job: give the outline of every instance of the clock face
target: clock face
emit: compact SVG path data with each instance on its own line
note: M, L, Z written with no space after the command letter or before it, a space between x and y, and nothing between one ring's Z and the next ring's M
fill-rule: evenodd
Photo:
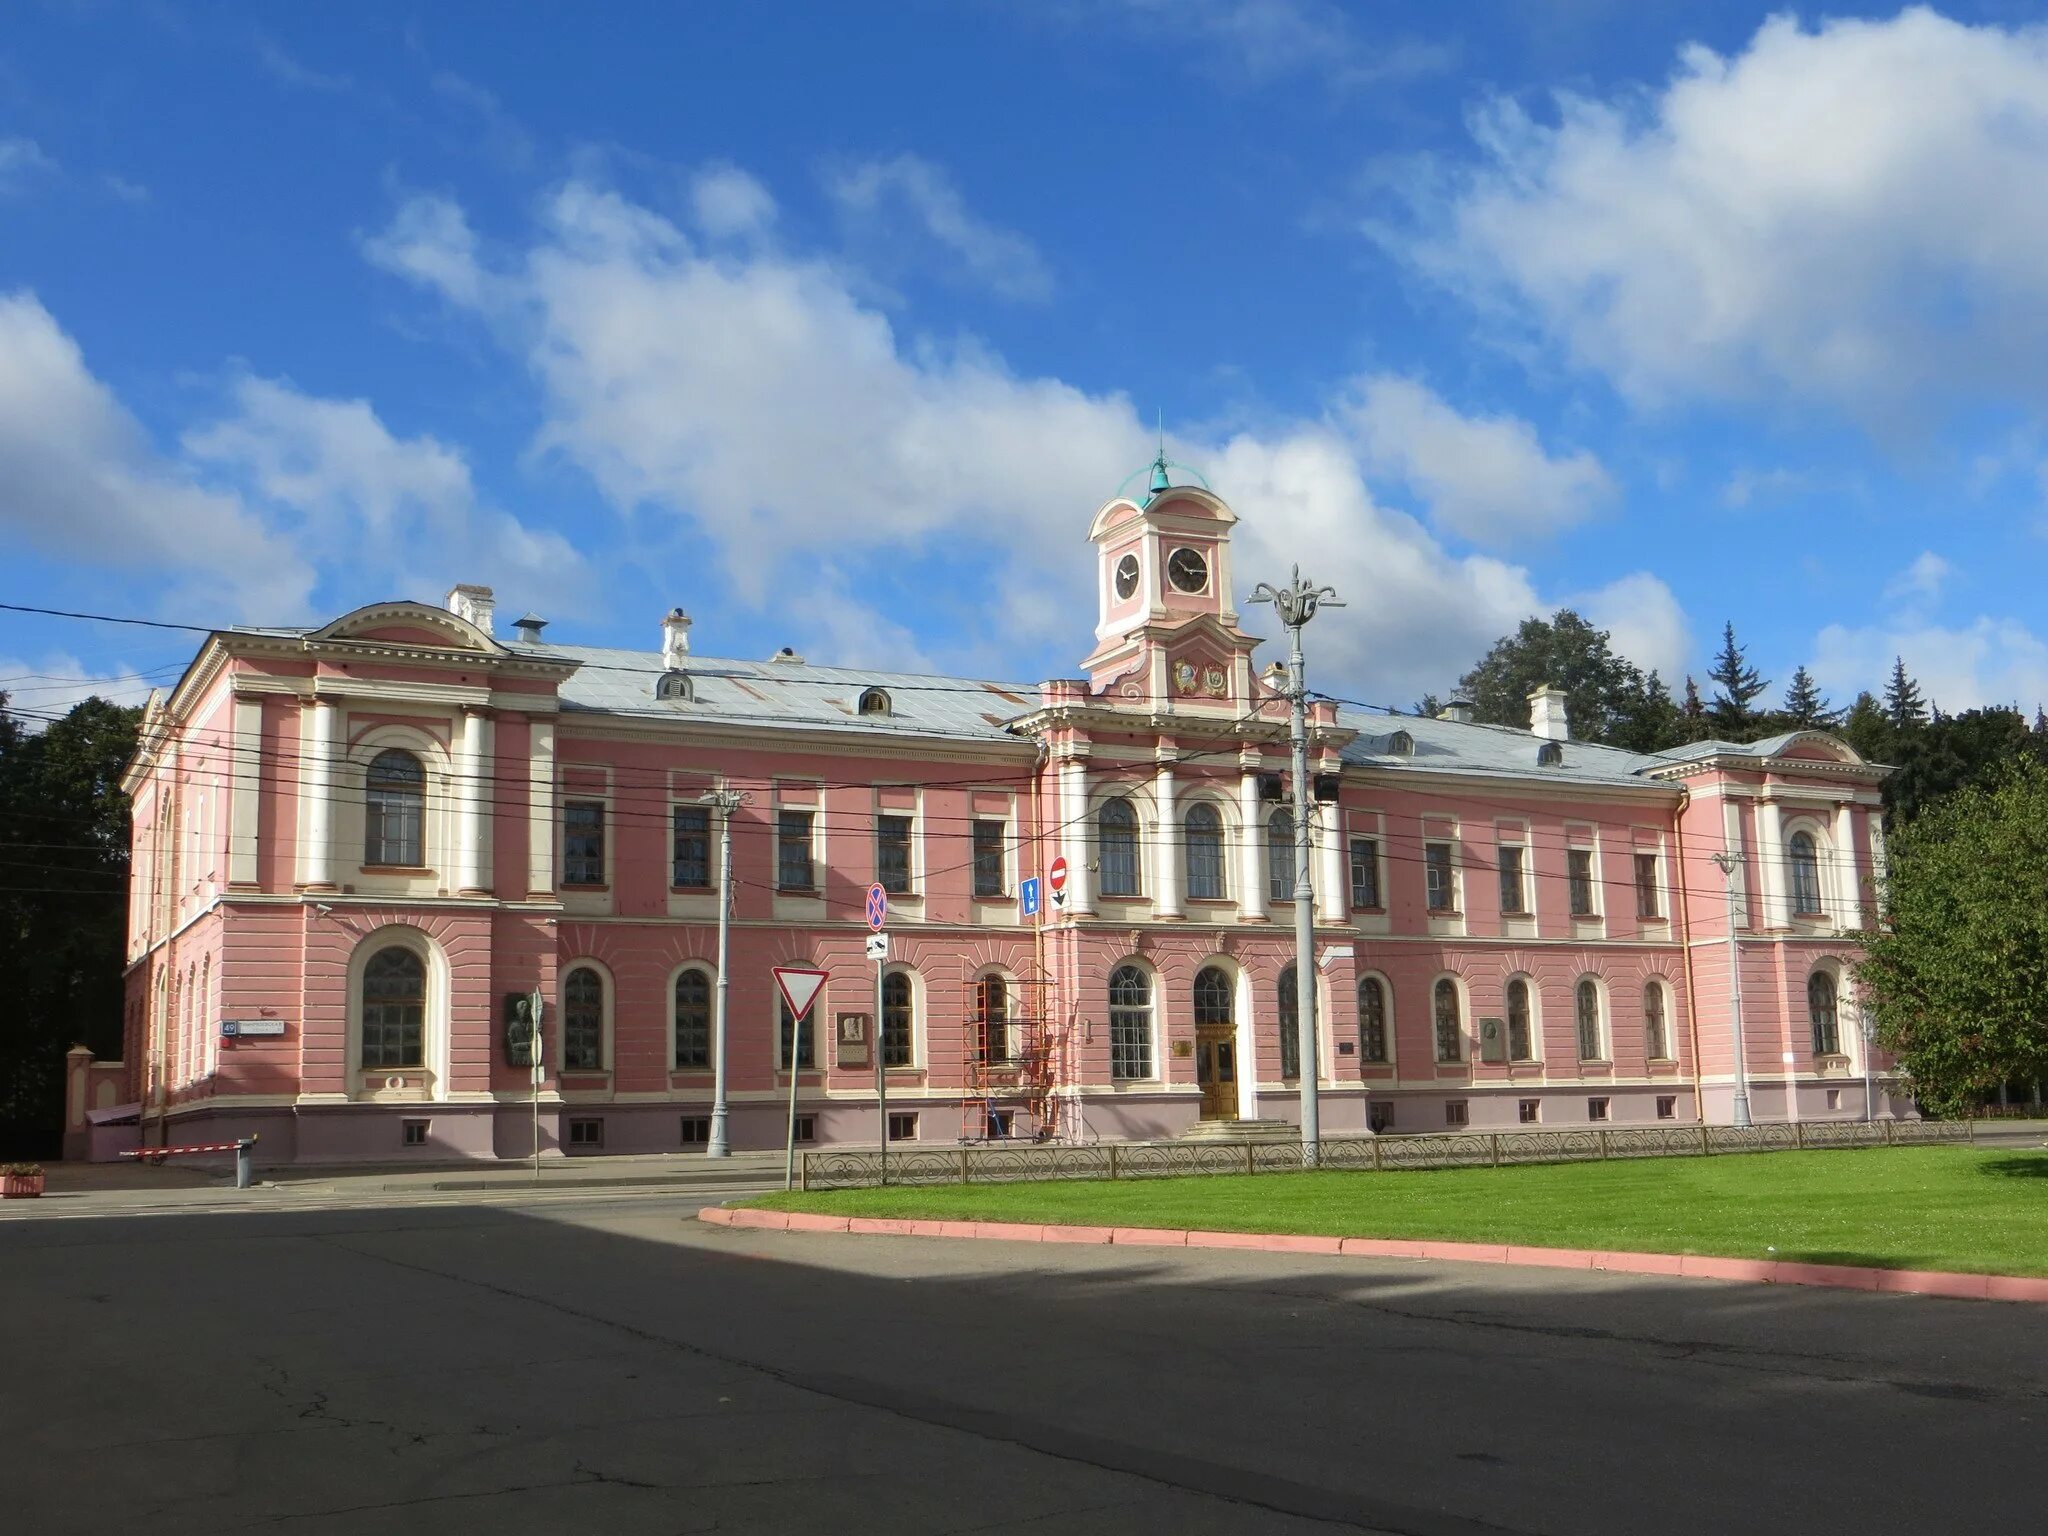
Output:
M1204 555L1196 549L1184 547L1173 552L1168 561L1167 570L1170 581L1177 590L1186 593L1199 593L1206 589L1208 578L1208 566Z
M1136 591L1139 581L1140 569L1137 556L1126 553L1118 562L1115 570L1114 581L1116 595L1121 600L1129 599Z

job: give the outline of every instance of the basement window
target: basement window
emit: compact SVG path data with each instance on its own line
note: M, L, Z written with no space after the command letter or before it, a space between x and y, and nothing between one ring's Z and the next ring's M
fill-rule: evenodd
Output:
M709 1116L683 1116L680 1122L680 1144L686 1147L707 1146L709 1142L711 1121Z
M1657 1119L1676 1119L1676 1096L1657 1096L1655 1103L1655 1111Z
M915 1113L891 1113L888 1117L888 1140L898 1141L919 1139L919 1115Z
M1469 1101L1453 1100L1445 1102L1445 1119L1447 1125L1463 1127L1469 1124Z
M1604 1122L1610 1119L1611 1100L1607 1097L1597 1096L1588 1099L1588 1121Z
M409 1147L425 1146L428 1142L430 1122L426 1120L410 1119L402 1122L402 1145Z
M602 1147L604 1143L603 1128L604 1122L600 1119L579 1119L568 1122L568 1143L573 1146Z

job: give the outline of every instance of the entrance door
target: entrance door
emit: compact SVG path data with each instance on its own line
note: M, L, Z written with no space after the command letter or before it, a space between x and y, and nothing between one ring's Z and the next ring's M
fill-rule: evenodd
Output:
M1234 1029L1209 1027L1198 1029L1196 1044L1197 1079L1202 1091L1201 1119L1206 1120L1235 1121L1239 1116L1234 1055Z

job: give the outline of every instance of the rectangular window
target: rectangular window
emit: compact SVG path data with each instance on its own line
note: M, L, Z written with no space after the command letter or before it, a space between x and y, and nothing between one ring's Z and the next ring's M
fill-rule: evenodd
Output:
M783 808L777 814L777 890L808 892L815 889L812 855L812 837L813 815L811 811Z
M1507 915L1519 915L1525 911L1523 867L1524 849L1516 845L1501 845L1498 850L1498 868L1501 912Z
M876 880L890 894L908 894L911 890L911 818L906 815L877 815L875 826L876 856Z
M1658 887L1658 856L1654 853L1636 853L1634 857L1635 882L1637 894L1638 914L1640 918L1657 918L1660 914Z
M1655 1103L1655 1111L1657 1119L1674 1119L1676 1115L1676 1096L1657 1096Z
M678 806L673 811L672 886L681 889L705 889L711 885L710 830L710 811L708 807Z
M605 882L605 807L602 801L567 801L564 807L564 884L571 886L602 886Z
M1385 1102L1374 1102L1368 1108L1368 1124L1371 1131L1378 1133L1390 1131L1396 1122L1393 1105Z
M402 1144L409 1147L427 1145L430 1121L424 1120L407 1120L402 1123Z
M1455 909L1455 887L1452 860L1452 846L1448 843L1432 842L1425 845L1425 868L1427 905L1430 912L1449 912Z
M919 1138L919 1115L913 1112L907 1113L891 1112L888 1117L888 1140L893 1141L913 1140Z
M1567 850L1570 912L1573 917L1583 918L1595 916L1593 875L1592 868L1593 854L1591 849L1573 848Z
M816 1139L816 1116L807 1114L797 1116L795 1123L795 1141L799 1144L814 1143Z
M1518 1122L1524 1124L1540 1123L1540 1099L1523 1099L1518 1102Z
M711 1120L709 1116L683 1116L680 1122L680 1144L685 1147L699 1147L709 1145Z
M568 1143L573 1146L601 1147L603 1143L603 1121L599 1119L579 1119L568 1122Z
M1590 1097L1588 1101L1588 1121L1607 1121L1610 1117L1610 1099L1606 1097Z
M978 898L997 898L1006 894L1004 847L1006 824L1000 821L976 820L972 826L972 840L974 895Z
M1469 1124L1469 1101L1454 1100L1445 1102L1445 1119L1447 1125L1461 1127Z
M1377 859L1377 840L1373 838L1353 837L1350 841L1351 906L1358 910L1377 910L1381 907Z

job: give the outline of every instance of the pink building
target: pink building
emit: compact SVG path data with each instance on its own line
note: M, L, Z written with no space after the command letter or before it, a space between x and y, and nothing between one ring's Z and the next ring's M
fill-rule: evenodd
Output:
M875 1046L887 1064L892 1136L944 1142L990 1133L1164 1138L1211 1120L1291 1119L1299 1107L1292 1016L1293 919L1285 703L1258 675L1232 599L1231 510L1207 490L1176 487L1095 514L1100 616L1084 677L1026 686L693 655L680 609L648 653L553 643L531 617L498 637L488 589L457 587L444 607L380 602L310 631L227 629L210 636L175 689L153 701L127 782L136 809L124 1065L78 1066L74 1102L139 1103L142 1138L185 1145L260 1130L267 1160L524 1156L534 1135L531 1076L508 1045L508 1012L537 988L545 1002L542 1144L570 1152L672 1150L702 1145L711 1108L717 912L730 901L728 1078L735 1149L782 1144L791 1035L769 976L776 964L815 964L833 973L797 1049L800 1126L817 1143L876 1140ZM1315 707L1312 722L1320 1101L1326 1133L1730 1119L1735 1085L1724 851L1732 851L1746 1081L1757 1120L1863 1116L1867 1064L1848 972L1883 858L1878 769L1822 733L1640 756L1571 740L1560 694L1541 689L1525 730ZM876 880L893 891L879 1030L861 898ZM1061 855L1073 873L1063 906L1026 918L1018 887ZM714 789L737 791L730 890L720 890Z

